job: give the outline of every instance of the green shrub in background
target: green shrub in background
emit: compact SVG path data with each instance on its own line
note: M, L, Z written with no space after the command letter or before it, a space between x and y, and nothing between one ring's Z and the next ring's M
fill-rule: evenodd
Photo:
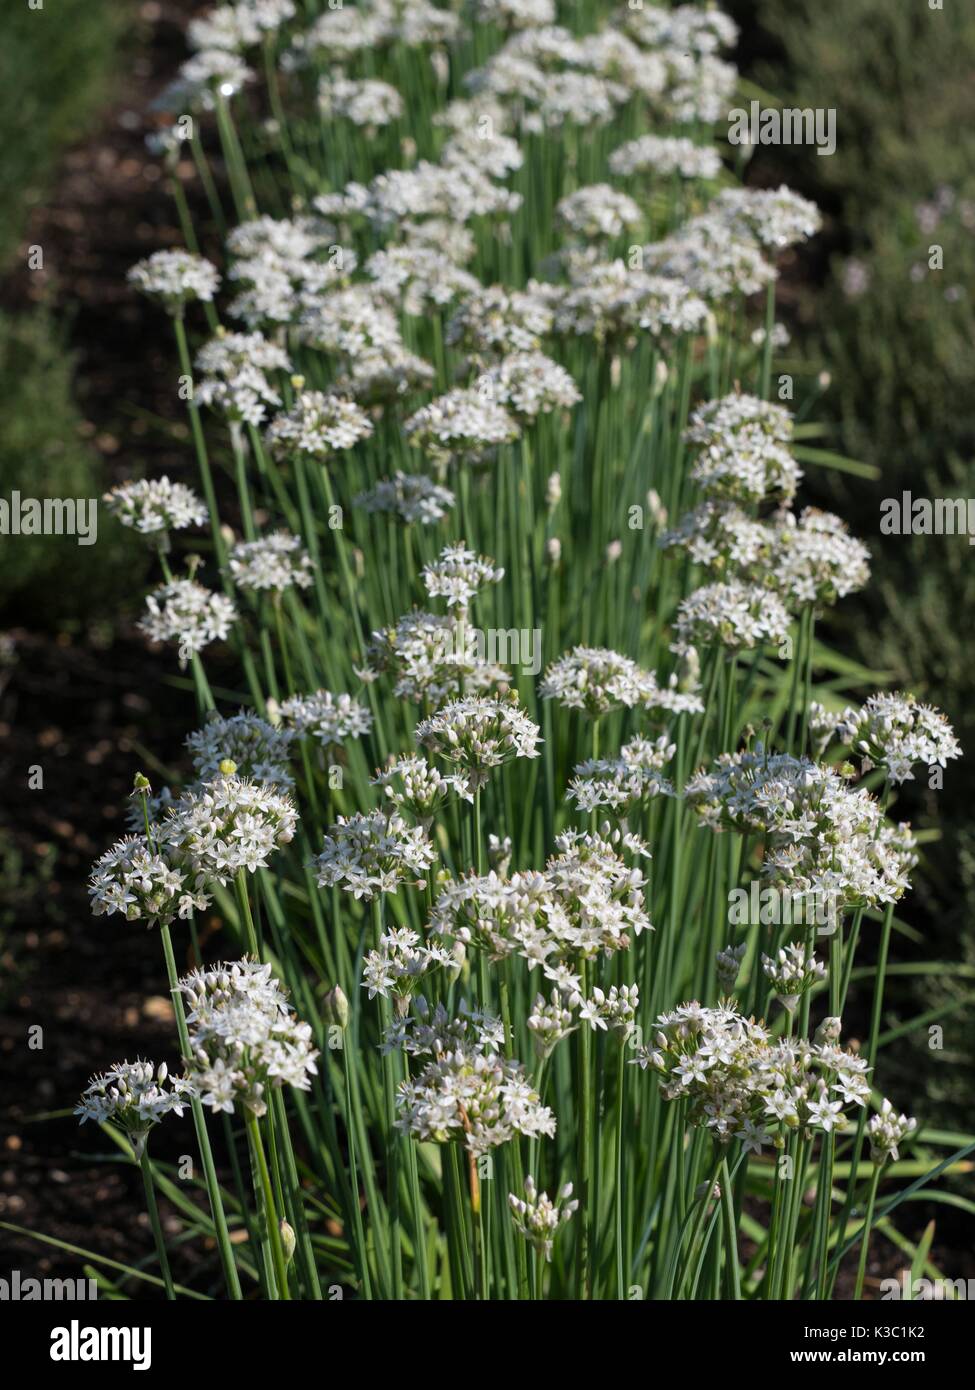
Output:
M850 0L824 7L819 0L763 0L731 6L744 29L744 72L791 106L836 108L837 152L820 158L811 151L758 150L754 176L764 182L781 177L820 203L827 215L823 277L801 315L809 325L798 344L810 373L828 362L832 379L820 410L833 415L836 448L879 467L877 483L833 481L823 501L838 506L873 548L876 583L846 609L849 635L863 661L923 697L932 690L954 721L969 760L975 756L975 664L970 657L969 628L975 608L975 553L963 537L882 537L879 532L880 502L908 490L918 497L975 497L975 397L972 362L975 328L975 127L972 121L972 76L975 71L975 9L947 2L942 10L930 10L926 0ZM928 873L914 889L925 920L924 957L966 961L961 971L939 971L917 993L918 1010L945 1009L945 1050L930 1052L919 1042L905 1041L904 1066L929 1056L931 1094L957 1105L959 1123L975 1082L975 1016L970 1005L975 967L975 819L967 761L935 793L914 787L907 814L940 827L941 839L928 846Z
M0 52L0 128L5 134L0 150L0 266L9 267L25 228L30 209L45 198L62 151L84 135L96 111L108 95L121 27L132 14L127 0L49 0L43 9L29 9L26 0L9 0L4 6Z
M8 499L14 491L26 498L99 498L107 485L102 459L80 433L82 421L72 397L72 359L65 346L64 332L46 310L39 309L27 315L0 316L0 495ZM124 567L140 574L145 563L140 549L102 514L95 546L80 546L76 536L0 536L0 618L6 625L51 626L81 620L116 602Z
M131 14L130 5L113 0L49 0L42 10L29 9L25 0L11 0L4 8L0 49L0 219L0 269L16 272L31 209L49 196L64 149L84 136L109 93L123 25ZM14 490L32 499L98 497L107 485L101 458L80 434L81 418L72 396L72 364L63 327L50 307L40 307L26 312L0 315L0 495L8 499ZM109 601L126 556L115 528L105 528L94 548L80 549L74 537L0 537L0 618L5 624L54 625L81 621ZM71 285L53 285L52 293L70 303Z

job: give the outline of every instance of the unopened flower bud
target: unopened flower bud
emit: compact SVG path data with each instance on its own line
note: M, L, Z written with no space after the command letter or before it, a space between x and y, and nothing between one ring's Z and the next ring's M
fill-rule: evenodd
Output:
M296 1244L296 1238L294 1230L286 1220L281 1219L279 1225L282 1248L286 1265L291 1263L295 1252Z
M337 1026L344 1031L348 1027L349 1017L349 1002L343 991L339 985L335 985L325 996L322 1002L322 1016L326 1023Z
M223 777L230 777L236 774L237 770L237 764L231 759L227 758L220 761L218 770Z

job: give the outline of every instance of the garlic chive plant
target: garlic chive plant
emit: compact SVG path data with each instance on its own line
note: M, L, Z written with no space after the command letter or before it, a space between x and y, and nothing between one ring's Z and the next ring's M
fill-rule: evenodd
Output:
M966 1154L885 1099L884 996L894 917L921 853L899 804L912 777L943 773L961 752L946 716L909 696L884 692L840 709L828 611L869 581L869 550L838 517L802 505L800 407L775 390L778 258L818 232L818 210L792 191L740 188L714 129L735 95L734 23L717 8L518 0L364 0L338 7L235 0L192 22L193 53L162 100L174 127L159 138L188 249L159 252L131 270L131 284L172 320L199 484L149 478L115 488L108 509L153 545L161 567L141 626L193 672L185 775L156 793L137 778L134 829L95 863L90 896L103 933L132 922L160 932L182 1074L122 1063L90 1085L78 1113L124 1132L147 1175L146 1135L191 1113L207 1202L179 1204L187 1242L212 1234L220 1268L201 1265L198 1293L316 1300L331 1285L359 1299L828 1299L847 1268L863 1293L872 1230L895 1228L900 1204ZM170 1295L167 1253L155 1215L159 1263ZM204 197L187 198L181 181L191 169Z

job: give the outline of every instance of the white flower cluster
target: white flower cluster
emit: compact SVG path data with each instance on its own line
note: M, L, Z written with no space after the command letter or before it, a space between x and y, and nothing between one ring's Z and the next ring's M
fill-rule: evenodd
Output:
M228 234L227 249L233 259L228 278L242 287L228 307L228 313L253 328L264 325L274 329L295 323L319 302L322 294L344 283L356 266L355 254L335 242L335 227L312 215L293 219L277 219L264 215L240 224Z
M158 251L130 268L127 279L136 289L161 303L169 314L181 315L186 303L195 300L211 302L220 282L218 271L207 259L179 249Z
M780 948L774 957L762 954L762 967L764 975L778 995L784 1007L790 1012L794 1011L801 997L815 985L825 980L827 976L826 968L804 945L793 943Z
M638 870L628 865L618 852L621 847L635 854L647 853L634 836L581 835L571 831L556 839L556 852L542 872L517 873L506 879L494 871L479 878L475 873L447 882L434 902L430 928L465 945L484 949L494 961L517 953L534 968L538 965L560 993L562 1007L574 1008L583 1000L578 961L628 948L632 936L651 928L642 897L645 881ZM537 1025L541 1034L552 1024L548 1017Z
M399 814L380 810L365 814L358 813L348 818L342 817L326 832L322 853L316 858L317 880L321 887L337 886L352 894L357 899L373 900L377 895L396 892L401 883L424 887L428 871L436 860L436 851L422 826L410 826Z
M232 547L228 559L229 572L234 583L238 588L257 592L268 591L278 594L291 587L308 588L313 582L313 562L305 551L300 538L281 529L253 541L239 541Z
M144 834L133 834L125 837L99 858L92 870L89 884L92 912L95 916L121 914L128 921L144 921L148 927L161 923L168 924L177 918L185 919L209 906L210 898L201 888L194 864L178 852L165 836L150 845Z
M439 757L461 769L470 787L476 790L489 780L490 770L514 758L534 758L539 756L537 745L541 740L539 729L519 704L516 693L512 691L506 697L484 696L466 696L443 705L432 715L418 723L414 732L416 740Z
M657 695L656 679L629 658L609 649L577 646L570 652L556 659L547 669L539 686L539 694L544 699L556 699L564 708L581 710L591 718L597 719L617 709L640 707L648 698Z
M211 781L220 775L221 764L227 761L234 763L237 775L282 791L290 791L293 787L293 779L289 770L294 735L291 730L276 727L252 712L242 710L237 714L226 718L214 713L202 727L188 736L186 746L192 756L195 773L202 782Z
M642 331L655 337L699 333L706 325L710 313L702 298L679 279L630 268L623 260L591 263L586 261L572 269L572 283L560 294L555 319L556 332L568 335L594 337L598 342L630 338Z
M160 831L160 842L173 850L181 859L192 864L200 882L224 885L239 873L250 872L266 867L270 854L293 839L297 824L297 812L289 794L235 775L221 775L195 789L187 790L172 807Z
M810 727L824 748L833 736L857 753L863 755L870 765L882 766L893 783L913 780L913 765L946 767L948 760L960 757L962 749L944 713L905 694L881 692L870 697L861 708L849 707L837 715L828 715L821 705L814 703L810 708Z
M438 706L446 700L508 684L509 674L503 668L483 660L455 617L416 610L400 618L394 627L373 632L368 651L371 675L387 671L394 676L394 693L397 698Z
M364 268L373 280L377 291L391 302L398 303L404 313L414 317L441 310L460 297L474 292L479 287L477 279L441 250L409 241L403 244L393 245L376 252L367 261Z
M217 1112L233 1113L239 1103L257 1117L266 1113L269 1089L286 1085L307 1091L317 1067L310 1026L297 1018L270 966L248 959L220 964L209 970L195 970L178 982L186 1001L191 1058L189 1076L203 1103Z
M546 1261L551 1261L555 1237L559 1229L572 1217L579 1205L578 1200L572 1200L573 1184L568 1182L561 1188L553 1202L544 1191L538 1192L530 1175L525 1178L523 1198L509 1192L508 1199L516 1229Z
M369 512L393 514L407 524L431 525L444 518L456 502L454 492L421 474L409 475L397 470L393 478L380 480L371 490L356 497L354 503Z
M846 1107L865 1104L869 1096L866 1060L829 1043L777 1037L762 1024L746 1018L727 1005L707 1009L693 1001L657 1018L655 1043L638 1054L636 1063L660 1072L662 1092L666 1099L686 1101L689 1123L705 1127L721 1144L739 1140L746 1152L760 1153L765 1146L783 1147L786 1131L801 1127L816 1134L845 1129L849 1123Z
M443 548L438 559L424 567L422 574L423 582L430 597L445 597L448 608L455 607L466 614L471 602L485 585L500 583L505 569L494 565L493 561L468 549L460 542Z
M418 931L405 927L388 930L380 936L378 948L366 954L364 961L362 987L367 989L370 1001L378 994L385 998L394 997L401 1013L405 1004L425 975L437 968L447 969L459 964L443 945L424 943Z
M232 51L243 50L255 46L293 17L296 12L294 0L234 0L234 3L221 4L201 17L190 20L187 30L187 38L193 49L226 49Z
M293 696L282 702L280 708L281 719L300 736L314 736L327 748L342 745L348 740L361 738L372 730L373 716L367 707L348 693L335 694L326 690L320 690L312 694Z
M784 504L791 501L802 475L800 468L790 451L757 426L745 425L700 450L689 477L707 494L718 499L755 503L771 498Z
M406 1024L402 1032L392 1034L411 1054L431 1057L414 1078L400 1084L396 1100L401 1113L397 1124L400 1129L418 1141L461 1142L472 1156L481 1156L519 1134L529 1138L554 1137L556 1122L552 1110L543 1106L521 1063L500 1055L476 1016L464 1015L452 1025L440 1005L429 1024L427 1012L421 1012L415 1032Z
M480 394L487 394L510 411L523 425L540 415L571 408L583 398L573 378L559 363L539 352L511 353L478 377L477 389Z
M119 484L103 497L108 510L124 525L144 535L156 535L173 530L205 525L208 519L208 512L202 501L190 487L163 477L152 480L142 479Z
M889 1159L896 1161L899 1156L898 1146L917 1129L917 1121L902 1114L898 1115L889 1099L884 1098L880 1111L871 1117L867 1125L870 1147L871 1162L879 1168Z
M706 647L718 644L732 651L749 650L765 644L780 645L789 633L790 617L782 601L773 593L759 586L732 581L727 583L717 583L699 588L683 599L678 606L676 622L677 639L673 645L673 651L682 652L691 647Z
M195 1089L186 1077L170 1077L165 1063L156 1068L153 1063L141 1061L131 1064L126 1061L112 1065L108 1072L93 1077L74 1110L82 1125L89 1120L97 1124L111 1124L122 1130L131 1141L136 1158L141 1158L151 1129L171 1112L180 1117Z
M389 83L374 79L355 80L342 76L324 76L319 79L318 101L321 112L326 117L344 119L359 127L377 128L385 126L400 118L403 113L403 100L398 90Z
M385 769L378 772L371 784L382 788L385 795L399 810L405 810L428 828L435 812L452 793L469 802L473 802L473 793L464 777L454 774L444 774L418 755L403 755L391 758Z
M840 517L812 508L805 509L797 519L792 512L777 512L768 520L755 519L733 502L706 501L682 518L677 527L661 536L662 546L685 549L692 561L726 577L772 589L791 607L807 604L823 607L863 587L869 577L869 551L864 544L850 535Z
M685 137L665 137L653 135L645 135L622 144L609 157L609 167L614 174L625 176L651 172L666 176L676 174L685 179L715 179L721 171L721 161L717 150L711 146L698 144Z
M739 188L722 190L710 206L709 212L722 218L733 235L751 235L765 248L778 251L808 239L820 229L821 218L816 205L782 185L778 190Z
M238 615L232 600L222 593L212 592L192 579L177 579L161 586L146 597L147 615L137 624L151 641L177 644L181 662L215 641L224 640Z
M785 407L745 393L734 392L726 396L709 400L696 407L690 418L684 437L687 442L705 448L724 442L729 436L747 428L756 428L776 443L787 444L792 440L793 422L791 414Z
M789 754L770 754L759 744L750 749L719 756L713 770L696 773L685 786L684 797L710 828L763 833L767 838L763 874L788 892L842 908L893 902L908 888L908 873L917 859L908 829L887 824L875 799L863 789L852 789L835 770Z
M676 752L676 746L664 735L653 742L637 735L621 748L618 757L613 759L589 759L575 766L567 794L580 810L589 813L601 807L619 811L643 804L660 795L673 796L675 792L671 782L659 772Z
M433 463L441 468L464 463L472 466L484 462L498 446L514 442L520 433L518 424L506 410L489 396L474 389L453 389L422 407L405 421L403 428L411 444L424 452Z
M685 285L687 290L711 305L732 296L748 296L764 290L776 277L776 271L754 239L735 234L722 219L708 212L686 221L670 236L642 248L643 268L649 273L672 277Z
M327 458L337 451L350 449L373 433L373 426L365 412L353 401L334 394L317 391L300 391L290 409L276 416L265 435L272 453L279 459L297 455L320 460Z
M268 372L290 372L292 364L285 350L259 333L223 333L205 344L196 357L195 366L204 376L196 385L194 394L197 402L219 411L232 421L238 421L257 427L264 421L267 407L280 407L281 397L268 379Z
M555 216L558 224L583 242L599 243L616 240L626 229L637 226L642 218L641 210L631 197L607 184L596 184L585 186L564 197L555 206Z
M511 354L538 351L543 338L551 331L553 322L552 288L530 280L524 289L514 291L498 285L480 288L464 299L447 325L446 341L478 362L491 362Z

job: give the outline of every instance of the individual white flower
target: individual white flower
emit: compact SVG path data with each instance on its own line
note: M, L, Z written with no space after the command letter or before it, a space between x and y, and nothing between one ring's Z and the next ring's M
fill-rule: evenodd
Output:
M89 1120L97 1124L110 1124L121 1130L131 1141L136 1159L141 1159L150 1131L170 1112L180 1117L194 1092L192 1084L185 1076L170 1077L165 1063L156 1068L152 1062L138 1061L132 1064L125 1061L112 1065L108 1072L93 1076L74 1111L82 1125Z
M253 541L240 541L234 544L228 556L229 573L235 585L240 589L258 592L269 591L278 595L290 587L307 588L313 583L313 563L304 549L300 538L281 529Z
M375 487L354 499L354 505L363 507L365 511L392 514L407 524L431 525L444 518L457 501L453 492L421 474L409 475L397 470L393 478L380 480Z
M316 858L317 880L321 887L338 886L357 898L372 900L381 894L396 892L401 883L423 887L429 870L436 861L436 851L422 826L410 826L399 814L380 810L365 814L358 813L348 818L341 816L326 834L321 854Z
M184 484L173 482L165 475L158 479L142 479L119 484L102 498L108 509L123 525L158 540L166 532L205 524L208 519L207 509L195 492Z
M213 642L225 639L238 615L234 604L225 594L212 592L192 579L177 579L161 586L146 597L147 614L138 625L151 641L178 643L181 662Z
M186 746L192 756L195 773L201 781L207 782L220 775L221 764L227 761L233 762L238 775L283 791L290 791L293 787L293 779L289 770L294 732L275 726L251 712L241 710L238 714L224 718L214 712L203 727L187 736Z
M327 690L320 690L310 695L297 695L284 700L280 707L281 719L300 736L314 736L327 748L341 745L351 739L361 738L372 730L373 716L366 706L347 693L334 694Z
M695 590L678 604L676 623L677 639L672 649L679 652L690 646L705 647L717 644L731 651L750 650L762 645L779 646L788 634L791 620L781 600L774 594L760 587L732 581L709 585Z
M516 1229L546 1261L551 1261L555 1237L559 1229L572 1217L579 1205L578 1200L572 1200L573 1183L566 1183L559 1191L554 1201L543 1191L539 1194L530 1175L525 1178L524 1198L509 1193L508 1199Z
M247 959L219 964L208 970L195 970L178 982L185 999L191 1056L189 1077L205 1106L232 1114L238 1104L258 1117L267 1112L267 1095L272 1088L287 1085L307 1091L317 1067L310 1026L299 1019L288 1002L286 993L267 965Z
M280 459L298 455L320 460L329 457L337 451L350 449L373 432L372 423L361 407L351 400L318 391L300 391L290 409L276 417L267 431L266 440L273 454Z
M482 786L489 780L490 770L514 758L534 758L539 756L537 745L541 740L539 729L519 704L513 690L507 697L469 696L446 703L433 714L419 723L414 731L417 742L462 771L474 790Z
M157 251L128 270L127 280L137 289L151 298L158 300L171 315L180 316L186 304L194 300L208 302L212 300L220 282L220 277L215 267L204 257L178 249Z

